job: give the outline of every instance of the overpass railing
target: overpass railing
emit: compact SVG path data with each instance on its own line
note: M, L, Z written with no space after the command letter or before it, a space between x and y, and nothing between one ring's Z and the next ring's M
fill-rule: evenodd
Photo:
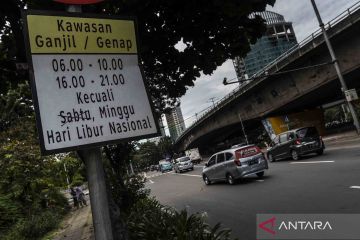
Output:
M294 59L289 58L295 53L298 52L300 57L302 55L307 51L302 51L300 50L306 46L313 46L307 50L309 51L317 46L325 40L322 39L316 42L317 38L322 38L322 32L321 27L316 30L307 37L300 42L296 44L253 75L250 79L239 86L226 95L215 103L213 107L210 107L201 114L198 119L194 121L192 125L187 128L177 139L176 141L189 132L193 128L198 124L202 122L219 109L233 99L242 94L248 90L259 82L263 80L267 77L266 75L276 72L281 69L286 65ZM360 9L360 1L359 1L353 5L343 12L325 24L325 29L327 31L339 23L348 18ZM255 80L251 80L251 78L255 78Z

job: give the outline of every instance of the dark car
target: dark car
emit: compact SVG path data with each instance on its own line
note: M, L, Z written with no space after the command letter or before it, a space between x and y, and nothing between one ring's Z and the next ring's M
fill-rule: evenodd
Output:
M325 146L320 135L315 127L304 127L302 128L296 129L282 133L276 136L273 141L272 146L267 153L268 160L272 162L276 160L290 157L294 160L298 160L302 156L307 154L314 153L321 155L324 153Z
M151 165L150 167L150 171L159 171L159 165Z

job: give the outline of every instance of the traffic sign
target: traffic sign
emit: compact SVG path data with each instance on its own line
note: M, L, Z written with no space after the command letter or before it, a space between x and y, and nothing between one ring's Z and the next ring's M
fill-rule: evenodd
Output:
M135 19L95 15L89 15L76 13L55 13L40 11L26 11L23 18L25 25L24 29L27 40L28 60L32 78L31 82L42 153L47 154L115 143L121 140L137 139L156 136L159 128L155 119L139 66Z
M351 89L344 91L346 99L349 102L354 101L359 99L357 94L356 89Z
M290 121L287 115L284 117L284 122L287 123L291 122Z

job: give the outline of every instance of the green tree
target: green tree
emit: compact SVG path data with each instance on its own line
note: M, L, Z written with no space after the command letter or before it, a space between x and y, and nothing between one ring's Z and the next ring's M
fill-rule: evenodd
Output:
M244 56L250 49L250 43L254 43L266 30L264 21L260 16L250 19L249 14L253 12L265 10L267 4L274 4L275 0L256 0L250 1L234 0L218 1L220 0L178 1L174 0L146 1L135 0L129 1L121 1L109 0L100 4L82 7L84 12L95 12L108 14L136 16L138 21L141 63L148 81L150 93L158 111L162 111L165 106L174 104L180 96L184 95L189 86L193 86L196 79L201 73L210 74L228 59L232 59L236 56ZM25 61L24 46L20 21L21 11L26 7L30 9L38 9L65 10L65 6L51 1L34 0L30 1L20 0L14 0L1 3L0 18L0 30L7 32L8 42L4 48L7 62L11 63L7 70L15 72L14 65L15 58L19 61ZM176 47L179 43L183 44L183 50Z
M133 162L140 171L151 165L156 165L163 158L161 154L157 145L153 142L146 142L138 144L138 149L135 153L133 157L134 161Z
M59 193L59 188L64 184L58 181L56 172L53 171L56 169L57 163L53 157L42 157L39 150L36 129L33 123L34 119L30 117L24 118L15 122L8 128L0 133L0 142L2 143L0 147L0 171L1 175L0 186L0 209L2 213L0 217L0 222L5 222L5 226L9 224L22 224L22 230L16 230L15 232L23 233L28 232L28 238L37 237L39 233L43 231L43 227L49 229L55 226L49 226L50 220L46 223L30 227L31 220L52 208L52 214L55 215L59 212L64 212L67 205L65 198ZM20 235L14 239L23 239L26 235ZM31 228L36 229L40 231L34 230L30 233ZM0 239L3 233L0 230ZM8 218L12 216L11 221ZM27 222L26 225L23 221Z
M210 74L228 59L238 56L244 56L250 49L249 45L257 40L266 30L263 19L259 17L252 19L248 17L250 13L265 10L266 4L273 4L276 0L256 0L250 1L234 0L186 1L164 0L155 1L151 0L143 1L136 0L126 1L109 0L97 5L83 7L83 11L119 15L132 15L138 18L141 63L143 67L153 102L154 101L157 112L161 113L166 107L176 104L179 97L185 94L187 88L193 86L195 80L201 73ZM57 4L52 1L34 0L11 0L0 3L0 30L1 34L0 53L0 68L2 73L0 77L0 92L5 94L17 87L19 83L27 83L29 79L26 72L16 71L15 62L25 62L25 53L21 25L21 10L26 9L43 9L58 10L65 9L64 5ZM126 167L133 145L125 143L104 148L104 154L108 162L107 174L114 199L115 205L120 204L115 198L129 190L124 184L132 181L119 177L118 173L123 172ZM41 160L37 153L31 156L33 150L28 152L20 151L28 157L33 156L32 163ZM121 223L115 230L121 232L118 239L126 238ZM4 125L12 125L12 118L5 117ZM11 156L6 154L18 154L14 152L6 153L2 156ZM183 46L180 50L177 46L180 42ZM31 103L27 102L27 106L31 107ZM27 135L26 131L20 135ZM156 161L154 156L151 161Z
M324 113L325 122L327 123L331 123L335 121L337 121L341 122L345 121L345 115L341 105L337 106L335 106L331 108L325 110Z
M85 182L86 178L86 171L84 163L81 161L79 159L73 152L66 154L59 154L56 156L57 162L57 169L56 173L58 177L57 179L59 179L59 184L62 183L66 183L66 185L62 185L67 188L67 180L69 181L70 186L77 186L81 185Z
M167 136L161 138L158 144L158 148L163 159L164 158L167 156L168 156L172 157L174 154L174 147L171 138Z

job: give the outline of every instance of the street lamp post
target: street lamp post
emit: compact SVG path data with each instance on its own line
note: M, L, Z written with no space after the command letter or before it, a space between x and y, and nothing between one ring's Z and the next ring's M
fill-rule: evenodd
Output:
M334 65L337 74L341 84L342 88L342 92L344 92L348 90L347 86L342 74L335 54L329 39L325 28L323 23L315 1L316 0L311 0L312 5L319 23L319 25L322 30L323 35ZM358 134L360 134L360 127L358 118L352 102L346 99L347 103L353 119L353 122L356 128Z
M215 107L215 101L216 97L213 97L209 98L209 99L208 103L209 101L212 102L213 106L214 109Z
M68 175L66 165L64 160L63 165L66 177L67 185L68 185L68 189L70 189L70 184Z
M247 145L249 145L249 144L246 132L245 131L245 130L241 116L240 112L239 114L238 112L238 117L240 121L242 129L243 134Z

